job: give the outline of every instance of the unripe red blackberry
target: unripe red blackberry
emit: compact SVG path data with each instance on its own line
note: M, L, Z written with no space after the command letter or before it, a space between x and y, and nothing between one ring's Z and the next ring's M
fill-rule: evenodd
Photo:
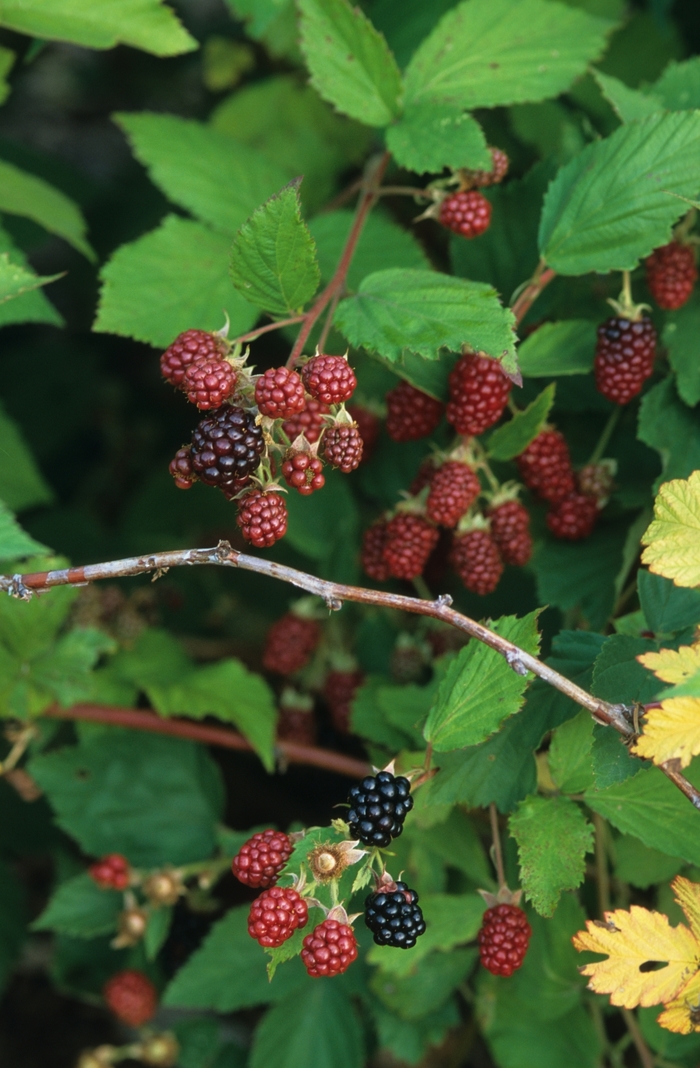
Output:
M460 435L479 435L498 421L506 407L512 384L497 361L479 353L466 353L458 360L449 376L450 399L446 410L447 419Z
M266 890L252 903L248 920L248 933L264 947L274 948L280 946L292 936L294 931L305 926L308 919L308 905L295 889L274 886Z
M286 864L293 850L293 842L287 834L272 829L254 834L241 848L232 861L232 870L235 877L242 883L249 886L267 888L276 884L278 876Z
M131 874L131 868L126 858L120 854L110 854L103 857L98 861L89 866L88 870L91 877L96 884L104 889L124 890L129 886Z
M650 319L643 317L637 321L621 316L613 316L599 326L594 367L596 387L603 396L617 404L625 404L640 392L645 382L653 372L656 351L657 333Z
M577 486L582 493L595 497L600 501L607 500L611 494L614 484L613 472L615 468L609 460L598 463L587 464L576 473Z
M483 596L495 591L503 571L503 563L497 546L489 531L484 529L473 529L455 537L450 554L450 562L467 589L476 594Z
M301 959L310 977L329 977L344 973L357 956L357 942L351 926L332 919L326 919L304 938Z
M467 239L471 239L479 236L487 230L490 224L492 209L491 204L476 188L464 191L459 191L447 196L440 205L438 213L438 221L449 230Z
M379 417L369 410L359 405L348 405L348 412L357 425L363 444L363 450L361 464L367 463L374 451L379 437L381 423Z
M342 403L351 397L357 385L356 377L345 357L320 354L307 361L302 370L302 379L307 391L311 396L328 405Z
M361 554L362 567L367 575L376 582L384 582L388 580L391 574L388 564L384 558L384 551L386 544L386 536L388 524L385 520L379 520L367 529L363 536Z
M219 357L212 358L200 358L186 368L181 387L188 400L202 410L218 409L234 392L237 379L236 373L229 363Z
M309 397L306 401L306 408L283 423L282 429L291 443L302 433L310 444L317 442L321 434L325 421L323 417L331 413L328 405Z
M537 496L554 504L563 499L575 490L575 481L568 446L562 434L554 428L548 428L541 431L538 435L516 459L520 476L525 485Z
M429 436L438 427L444 411L444 404L402 380L398 385L388 392L386 396L387 412L386 429L389 436L396 442L403 442L420 439Z
M282 466L282 473L287 484L303 495L309 495L325 486L325 478L323 474L323 465L320 459L307 452L290 450L287 454Z
M180 489L190 489L197 479L192 463L191 446L188 445L178 450L169 466L169 471L175 482L176 487Z
M529 560L532 553L532 539L530 531L530 519L529 512L519 501L512 499L504 502L489 510L490 528L492 537L497 546L504 563L514 566L524 566Z
M646 274L648 287L657 305L664 310L674 310L683 306L692 294L698 275L693 246L674 241L656 250L646 259Z
M351 732L350 725L350 716L352 704L357 690L362 684L364 680L364 675L360 670L350 671L344 671L334 670L329 672L324 683L323 696L328 706L334 728L340 733L347 734Z
M161 374L165 380L178 388L182 387L186 369L198 360L207 359L219 360L228 353L228 344L217 335L200 330L191 329L180 334L162 355L160 361Z
M260 548L271 546L285 535L287 530L287 510L283 495L272 490L251 490L240 501L236 521L245 540Z
M388 887L368 895L365 901L365 924L372 931L375 944L407 949L414 947L418 937L425 933L426 927L421 908L418 904L418 894L403 882L396 882L394 891Z
M358 467L362 458L363 442L356 424L336 424L325 429L321 444L324 457L331 466L340 469L342 473L349 473Z
M235 408L227 405L203 419L194 432L191 450L192 468L201 481L208 485L215 486L225 491L237 492L241 484L255 472L264 448L263 429L255 424L255 416L239 408Z
M409 492L411 496L417 496L425 486L429 485L438 469L438 464L434 457L430 456L422 461L418 471L409 486Z
M454 527L480 494L481 487L478 475L468 464L457 461L447 461L438 468L430 482L430 490L426 504L426 516L434 522L449 528Z
M495 975L508 977L523 964L532 932L524 911L514 904L499 904L485 911L482 920L482 925L478 935L478 942L481 962L486 969Z
M595 497L575 491L563 500L551 506L546 518L547 525L554 536L561 539L574 541L589 537L595 526L599 513L598 502Z
M124 970L112 976L104 986L103 994L106 1004L121 1021L134 1028L138 1028L154 1017L157 1006L157 992L155 987L145 974L136 970Z
M492 160L492 169L489 171L479 170L467 172L472 182L479 187L486 187L501 183L507 174L510 163L509 158L505 152L496 147L489 146L489 150Z
M438 529L421 516L400 511L387 525L384 558L393 577L407 580L411 580L421 575L427 561L439 538Z
M279 716L276 735L278 740L292 742L298 745L311 746L317 745L317 730L313 707L308 708L282 704L279 708Z
M304 386L300 377L296 372L284 366L268 369L255 383L255 401L261 414L274 419L280 418L288 419L303 411L306 405Z
M304 618L290 611L273 623L267 632L263 656L263 665L267 670L284 675L291 674L303 668L309 661L320 640L321 632L319 625L315 620Z

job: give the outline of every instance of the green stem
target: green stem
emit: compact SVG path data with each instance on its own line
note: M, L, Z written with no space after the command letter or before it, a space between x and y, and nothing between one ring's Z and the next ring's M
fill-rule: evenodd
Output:
M595 854L597 881L599 914L602 920L605 912L609 911L611 906L610 891L610 881L606 843L606 825L600 814L594 813L593 818L595 833Z
M412 580L413 585L420 598L430 601L433 599L430 591L422 575L419 575Z
M489 807L489 813L493 844L492 847L492 857L496 871L499 890L506 885L505 875L498 820L498 813L495 803L492 802Z
M622 406L616 405L614 409L611 413L605 425L598 441L588 461L588 464L596 464L601 460L619 420L622 410Z
M626 270L622 272L623 284L620 302L624 308L633 308L633 301L631 287L631 272Z

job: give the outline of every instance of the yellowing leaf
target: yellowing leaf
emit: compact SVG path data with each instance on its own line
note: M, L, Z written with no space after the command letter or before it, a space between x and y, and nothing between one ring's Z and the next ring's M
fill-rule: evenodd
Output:
M682 683L700 671L700 642L690 646L681 646L678 650L664 649L659 652L652 652L641 654L637 657L638 661L651 670L664 682L675 684Z
M657 1019L660 1026L670 1031L682 1034L689 1034L695 1031L700 1031L700 972L697 972L670 1003L666 1005L664 1010Z
M608 955L606 960L585 965L581 969L582 973L590 977L588 987L598 993L610 995L611 1004L631 1009L638 1005L647 1006L668 1002L675 997L700 964L700 944L688 928L681 924L672 929L665 915L632 905L629 912L622 910L605 913L605 922L587 921L587 931L578 932L572 941L578 950L585 950ZM666 965L657 970L643 966L660 963Z
M682 767L686 767L694 756L700 753L700 697L672 697L661 702L660 708L650 709L645 715L643 733L638 739L633 750L636 755L652 759L657 765L671 759L678 758Z
M700 884L695 883L679 875L672 881L671 886L677 903L682 908L689 923L693 934L700 942Z
M661 487L654 506L654 519L642 538L642 543L647 546L642 555L642 562L648 565L651 571L673 580L677 586L694 587L700 585L700 471L694 471L687 480L672 480Z

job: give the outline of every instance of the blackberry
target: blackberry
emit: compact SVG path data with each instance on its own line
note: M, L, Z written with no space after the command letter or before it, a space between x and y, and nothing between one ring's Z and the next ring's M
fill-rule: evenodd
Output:
M339 468L342 473L349 473L358 467L362 459L363 441L356 424L339 424L327 428L324 433L322 444L324 458L335 468Z
M143 972L128 968L115 974L107 981L103 989L104 1001L119 1020L134 1028L138 1028L154 1017L157 1007L158 996L155 986Z
M402 776L397 777L386 771L381 771L375 776L368 776L359 784L350 789L348 799L350 807L347 817L351 835L367 845L383 848L402 833L404 819L413 806L409 780Z
M531 935L531 929L524 911L514 904L502 903L488 909L483 915L481 928L477 937L481 961L484 967L493 974L508 977L523 964Z
M386 428L389 437L396 442L403 442L421 439L432 434L440 422L444 411L444 404L403 380L386 394L387 413Z
M300 956L309 976L314 977L329 977L343 973L357 957L357 944L352 926L330 918L317 925L313 932L303 938L303 946Z
M304 410L284 421L282 425L282 430L292 444L297 436L303 433L308 443L313 444L319 440L324 423L324 417L330 413L330 408L325 404L308 396Z
M283 496L278 492L267 490L251 490L240 501L236 521L245 540L260 548L272 546L286 534L288 521L286 505Z
M532 553L532 538L530 532L530 517L527 510L518 500L513 499L504 501L489 511L491 535L505 564L523 567L529 560Z
M598 327L594 372L596 387L611 402L623 405L640 393L646 380L652 375L656 353L657 334L651 320L645 317L635 320L622 316L612 316Z
M334 728L342 734L351 734L350 715L353 701L357 690L364 682L364 675L360 670L348 671L336 671L329 671L324 684L323 696L328 706Z
M255 471L264 448L263 429L256 425L254 416L239 408L235 408L227 405L214 412L200 422L193 435L191 454L193 470L200 480L208 485L235 492Z
M439 531L422 516L400 511L387 525L384 552L384 559L392 576L409 581L421 574L439 539Z
M174 386L181 388L184 380L186 369L192 364L201 359L222 359L228 352L229 346L220 336L192 328L179 335L162 355L160 361L160 367L163 378Z
M272 624L266 635L262 661L266 670L284 675L292 674L306 666L321 639L321 628L315 620L302 617L294 612L288 612Z
M492 171L476 170L467 172L470 178L476 186L485 187L501 183L507 174L510 164L509 158L506 153L497 147L489 146L489 150L492 160Z
M481 596L485 596L495 590L503 572L503 564L498 547L489 530L483 529L473 529L455 537L450 554L450 562L465 586L468 590Z
M169 471L175 482L176 487L180 489L190 489L197 479L192 466L191 446L187 445L179 449L169 466Z
M232 861L232 870L235 877L242 883L249 886L267 888L276 884L277 879L287 862L293 850L293 843L289 836L283 832L270 829L253 835L241 848Z
M380 519L371 526L364 532L361 551L361 561L363 569L368 576L375 581L384 582L388 580L391 575L390 567L384 558L384 551L386 544L386 536L388 524L385 520Z
M426 516L434 522L449 528L455 526L480 494L481 487L478 475L469 465L458 461L447 460L434 474L430 481L430 490L426 504Z
M325 486L325 478L323 474L323 464L317 456L313 456L309 452L289 450L282 465L282 473L287 484L303 495L309 495Z
M357 384L355 374L345 358L341 356L319 354L308 361L303 368L301 373L304 385L308 393L325 404L338 404L347 400L352 396Z
M233 368L225 359L217 358L200 358L186 368L181 386L189 401L202 410L219 409L234 392L237 380L237 375Z
M447 421L452 424L459 435L479 435L498 422L506 406L512 385L498 361L487 356L482 352L463 354L449 374L449 388L450 398L446 412Z
M373 934L375 944L407 949L414 947L417 938L425 932L426 926L416 891L409 889L405 882L396 882L393 893L389 888L368 895L365 901L365 923Z
M598 501L596 497L584 493L574 492L563 500L551 506L546 518L547 525L556 538L573 541L589 537L593 531L599 514Z
M257 381L255 387L255 400L261 414L274 419L279 418L287 419L302 412L307 405L302 380L296 372L284 366L268 369Z
M683 306L691 296L698 276L693 246L674 241L656 250L646 259L647 284L654 299L659 307L666 310L674 310Z
M452 193L443 200L438 213L438 221L444 226L455 233L467 239L475 238L487 230L491 221L492 205L477 189Z
M551 426L541 431L517 458L517 463L520 475L524 483L534 494L551 503L556 504L575 491L575 481L568 446L562 434Z

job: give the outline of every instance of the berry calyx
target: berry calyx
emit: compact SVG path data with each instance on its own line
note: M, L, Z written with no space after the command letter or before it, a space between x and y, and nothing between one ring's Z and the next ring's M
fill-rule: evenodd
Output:
M392 576L409 581L421 575L429 557L439 538L439 530L422 516L400 511L387 525L384 552L384 559Z
M348 671L333 670L328 673L324 684L323 696L329 709L334 728L344 735L350 733L350 719L351 707L357 690L364 681L364 675L360 670Z
M645 261L647 285L657 305L664 310L674 310L683 306L692 294L698 274L693 247L675 240L655 250Z
M357 385L356 376L346 359L341 356L319 354L311 358L304 366L302 370L303 383L308 393L317 400L329 405L342 403L351 397Z
M283 495L273 490L251 490L241 499L236 521L245 540L259 548L270 547L283 537L287 530L287 510Z
M499 420L506 406L512 385L498 362L482 353L465 353L457 362L449 376L449 387L450 399L446 410L447 419L460 435L479 435Z
M348 797L350 808L346 817L352 837L369 846L384 848L402 833L405 817L413 807L409 780L402 776L397 777L387 771L380 771L374 776L368 776L358 785L351 787Z
M322 440L323 457L334 467L340 469L342 473L349 473L358 467L362 459L363 441L356 424L342 423L329 427L325 430Z
M598 327L594 370L596 387L601 394L614 403L623 405L640 393L644 383L653 374L657 337L656 331L650 319L642 317L637 320L617 315L611 317Z
M384 557L388 524L385 520L378 520L364 532L361 551L361 561L363 569L370 578L378 582L385 582L390 578L391 572L388 564Z
M444 404L402 380L398 385L388 392L386 396L387 412L386 429L390 438L397 442L417 440L429 436L438 427L444 411Z
M267 369L255 383L255 401L261 414L274 419L280 418L287 419L303 411L306 405L304 386L300 377L296 372L284 366Z
M497 546L489 530L477 527L455 537L450 554L450 562L467 589L483 597L495 590L503 572L503 563Z
M305 618L293 612L289 612L273 623L267 632L263 654L263 665L266 670L284 675L292 674L307 665L321 637L321 631L318 623L312 619Z
M248 931L251 937L257 940L262 946L272 948L282 945L296 930L305 926L308 919L308 905L295 889L273 886L266 890L252 903L248 920Z
M123 948L135 945L144 937L148 924L148 913L143 909L134 906L124 909L118 916L118 934L112 942L112 948Z
M489 150L492 160L492 167L491 171L479 170L469 170L462 172L468 180L478 187L486 187L501 183L507 174L510 166L510 160L506 153L497 147L489 146Z
M477 938L481 962L486 969L494 975L509 976L523 964L532 932L525 913L521 908L512 904L499 904L485 911L482 920L482 924Z
M589 537L595 526L599 513L599 507L597 497L575 491L561 501L551 507L546 518L547 525L554 536L561 539L574 541Z
M324 416L331 414L328 405L308 396L306 400L306 406L302 411L283 422L282 429L290 442L294 442L297 437L303 434L308 444L313 444L318 441L325 423Z
M323 474L323 465L320 459L309 452L290 450L287 454L282 466L282 474L287 484L303 495L309 495L325 486L325 478Z
M194 471L192 460L191 444L178 450L169 466L169 471L175 482L176 487L183 490L190 489L197 480L197 476Z
M186 891L181 874L174 870L162 870L154 873L146 879L143 885L144 893L151 903L158 905L173 906Z
M520 455L516 460L520 476L525 485L537 496L552 503L557 503L575 490L575 481L568 446L562 434L557 430L550 427L542 430Z
M103 991L104 1000L113 1013L122 1021L133 1028L138 1028L154 1017L157 1006L157 991L150 979L142 972L135 970L124 970L112 976L105 985Z
M175 1036L169 1033L164 1033L151 1036L142 1043L138 1058L145 1064L154 1068L174 1068L179 1058L180 1048Z
M530 516L526 508L517 500L511 498L489 509L490 531L504 563L513 566L522 566L528 562L532 553L532 539L530 531Z
M287 834L271 829L253 835L240 849L232 861L232 870L234 875L241 883L253 887L270 887L276 884L277 878L289 859L293 849L293 842Z
M88 867L88 871L90 876L97 885L103 889L125 890L129 886L131 875L131 868L126 858L120 854L108 854Z
M403 882L390 882L380 887L379 891L368 895L365 901L365 923L373 934L375 944L407 949L414 947L418 937L425 932L426 926L421 909L418 904L418 894Z
M454 527L480 494L481 487L478 475L468 464L452 460L448 460L437 469L430 481L430 489L426 504L426 516L434 522L449 528Z
M455 192L447 196L440 205L437 217L439 222L449 230L467 239L471 239L479 236L487 230L490 224L492 209L491 203L476 189Z
M234 392L237 380L236 372L228 362L218 357L212 358L200 358L186 368L181 386L189 401L202 410L218 409Z
M303 939L301 959L310 977L330 977L344 973L357 957L357 943L352 926L330 918L320 923L312 932Z
M211 359L219 361L228 354L229 345L219 336L205 331L193 329L181 333L162 355L160 359L160 367L163 378L174 386L181 389L187 368L199 360Z
M192 468L200 480L206 484L216 487L233 496L255 471L264 448L263 429L255 424L255 416L241 409L225 405L201 421L194 432L191 453Z

